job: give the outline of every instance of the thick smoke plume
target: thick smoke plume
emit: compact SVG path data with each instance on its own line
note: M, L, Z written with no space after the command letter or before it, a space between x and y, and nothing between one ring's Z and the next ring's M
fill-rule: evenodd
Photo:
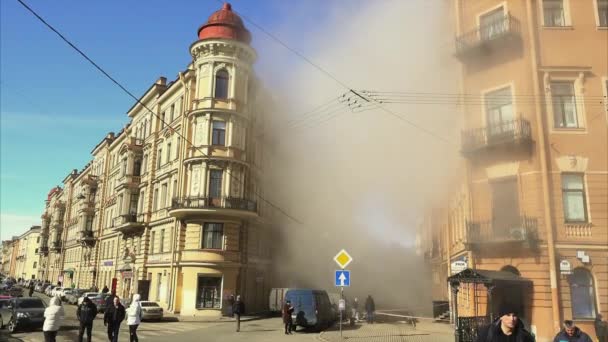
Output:
M271 41L262 43L258 69L265 83L273 95L274 107L264 139L267 143L266 158L268 162L266 193L278 204L303 223L297 223L277 213L275 256L281 285L285 287L315 287L333 291L334 255L343 247L350 252L355 261L348 267L352 272L352 286L345 292L350 296L365 297L368 293L375 297L377 306L384 308L409 308L421 313L430 311L430 276L422 258L415 254L416 223L432 200L444 191L457 159L460 114L457 106L441 104L385 104L394 115L372 105L366 110L354 113L343 103L330 119L328 110L300 116L304 113L348 91L339 83ZM294 29L302 19L294 15L286 17L288 29L280 36L287 41L300 41L305 55L352 89L428 93L458 93L457 66L453 59L453 36L449 2L421 0L396 1L327 1L331 17L312 28ZM289 67L290 73L272 74L273 62ZM433 136L406 123L403 118L431 131ZM299 8L293 13L306 13L305 8ZM298 6L306 6L306 2L298 2Z

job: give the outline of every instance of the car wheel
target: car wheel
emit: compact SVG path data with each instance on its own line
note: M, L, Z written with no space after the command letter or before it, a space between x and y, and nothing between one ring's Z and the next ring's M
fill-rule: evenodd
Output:
M11 318L8 324L8 330L11 334L12 333L16 332L17 328L16 323L15 325L14 319Z

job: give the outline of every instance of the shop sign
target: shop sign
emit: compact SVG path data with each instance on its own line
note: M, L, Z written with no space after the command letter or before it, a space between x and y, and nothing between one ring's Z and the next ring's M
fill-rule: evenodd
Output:
M560 273L563 275L567 275L571 274L571 265L569 261L567 260L561 260L560 263Z
M469 267L468 264L468 257L466 256L462 256L452 261L451 265L450 263L451 269L451 274L456 274L461 272L465 270Z
M132 271L123 271L122 273L122 277L125 278L132 278L133 276L133 275Z
M105 261L103 262L103 266L113 266L113 261L111 260L109 261Z

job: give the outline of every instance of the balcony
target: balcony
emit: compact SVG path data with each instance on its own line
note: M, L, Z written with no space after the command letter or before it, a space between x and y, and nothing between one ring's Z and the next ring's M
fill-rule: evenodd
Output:
M207 214L217 214L241 217L241 218L257 216L257 203L248 199L226 197L222 198L204 197L187 197L183 198L173 198L170 210L169 215L175 217L181 218L189 216L195 216Z
M511 245L513 244L533 247L537 239L537 228L538 224L536 218L522 216L507 220L499 221L495 220L489 221L467 221L467 227L465 244L470 247L478 246L487 246L491 248L499 244L506 244Z
M48 255L49 249L49 247L47 246L43 246L38 248L38 252L37 254L45 256Z
M93 231L88 229L86 230L80 231L80 237L78 238L78 242L82 244L84 246L93 246L96 240L94 236Z
M512 43L521 43L521 26L519 20L507 13L503 18L489 23L461 35L456 38L456 51L455 56L463 61L475 56L486 55L496 51L506 51L513 47Z
M58 241L53 241L51 244L51 250L56 251L60 251L62 247L62 243L59 239Z
M96 212L95 211L95 204L93 200L83 199L81 203L80 202L79 212L92 213Z
M98 176L90 175L91 174L87 175L82 179L82 182L87 185L90 189L96 189L98 185Z
M126 175L122 178L120 183L115 187L117 191L123 188L136 189L138 188L140 183L141 183L141 176L130 175Z
M114 226L115 226L114 231L119 232L125 234L139 233L143 232L145 226L144 221L145 215L130 214L126 214L120 216L115 219Z
M502 147L507 148L518 147L531 148L532 144L532 137L530 123L526 120L520 119L510 121L506 121L489 126L467 130L463 130L461 136L462 140L461 153L466 157L471 157L480 152L492 150Z

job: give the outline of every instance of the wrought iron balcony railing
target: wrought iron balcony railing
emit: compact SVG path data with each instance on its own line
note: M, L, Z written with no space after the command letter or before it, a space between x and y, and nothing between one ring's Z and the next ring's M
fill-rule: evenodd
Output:
M176 198L172 199L171 209L207 209L212 208L231 209L255 212L257 211L257 202L241 198L227 197L220 198L214 197L186 197L184 198Z
M475 221L467 221L466 244L486 244L499 243L526 242L531 243L537 240L537 228L538 224L536 218L526 216L522 216L507 220Z
M508 14L502 18L480 26L475 29L461 35L456 38L456 56L460 58L466 57L479 50L489 46L493 43L500 43L506 38L519 37L521 34L521 25L518 19Z
M530 123L524 119L515 119L517 120L506 121L484 127L466 130L462 131L462 145L461 149L462 153L467 154L486 148L502 145L516 143L532 143L532 137Z

